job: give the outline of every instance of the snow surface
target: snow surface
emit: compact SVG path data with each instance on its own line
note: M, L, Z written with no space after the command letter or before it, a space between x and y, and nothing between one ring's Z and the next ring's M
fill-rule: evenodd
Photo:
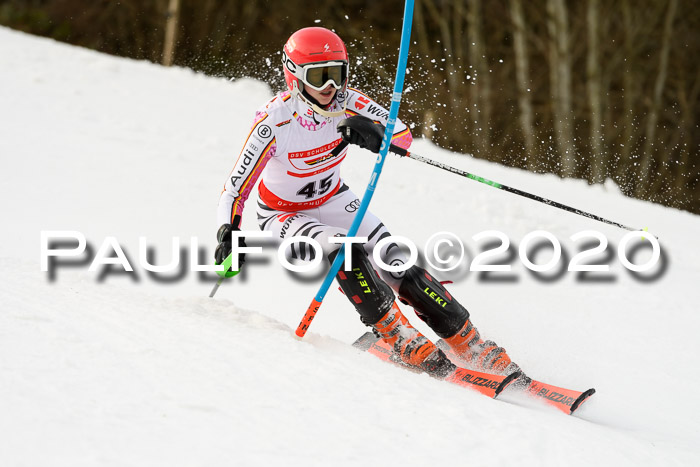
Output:
M215 213L219 192L248 131L253 110L272 95L267 85L253 80L228 81L206 77L188 70L117 58L0 28L0 130L2 239L0 251L0 466L366 465L370 463L406 465L696 465L700 431L698 313L700 217L625 197L612 185L589 187L583 182L515 170L441 150L422 140L414 144L414 152L633 226L648 226L661 240L667 267L655 280L637 280L619 264L614 249L626 232L466 180L412 160L388 159L371 208L395 234L408 236L420 246L436 231L454 232L465 242L470 258L481 246L470 237L485 230L502 230L515 245L531 230L550 230L572 255L579 248L568 237L582 230L599 230L611 241L611 257L598 256L612 271L585 282L568 272L548 282L536 279L515 256L510 281L483 281L475 272L452 273L450 290L470 311L482 334L500 343L534 378L574 389L596 388L599 392L571 418L516 395L504 393L500 401L388 365L347 345L366 330L345 298L333 287L306 339L296 340L292 333L321 282L321 274L300 279L280 268L270 246L237 277L224 283L213 300L207 297L214 283L185 268L179 278L148 275L138 262L138 238L146 235L160 265L168 261L174 236L188 249L189 237L198 237L205 265L215 249ZM57 268L54 279L40 269L40 231L80 230L95 252L107 236L117 237L136 272L103 274L88 272L89 261ZM354 147L344 167L346 180L361 196L375 159ZM244 217L245 229L257 229L252 208ZM408 309L409 319L431 335Z

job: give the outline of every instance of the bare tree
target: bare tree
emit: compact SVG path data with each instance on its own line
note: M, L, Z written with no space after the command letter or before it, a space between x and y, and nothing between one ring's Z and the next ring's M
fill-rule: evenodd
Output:
M510 5L511 17L513 25L513 43L515 59L516 84L518 100L520 127L523 137L525 145L525 151L530 159L534 157L535 151L535 131L533 123L533 110L530 96L531 94L529 86L530 79L529 74L529 61L526 34L527 28L522 6L522 0L511 0Z
M678 0L669 0L664 25L659 62L653 93L653 95L646 126L644 147L638 175L638 183L636 187L636 194L639 198L644 194L650 184L647 179L648 178L654 155L654 145L656 137L656 128L658 121L658 116L662 103L662 96L666 81L668 70L668 60L670 49L671 38L673 31L673 22L678 4Z
M571 177L575 175L576 169L576 150L575 146L572 121L573 117L572 111L571 60L569 44L569 31L567 10L564 0L547 0L549 47L550 86L552 95L553 107L553 126L559 154L560 166L560 174L565 177Z
M166 66L171 66L174 60L176 43L177 29L179 21L180 11L180 0L169 0L169 2L166 17L166 23L164 43L162 64Z
M446 64L446 78L448 86L450 109L454 115L461 115L459 99L460 85L454 62L452 39L452 35L450 29L450 21L451 15L449 10L450 6L450 2L442 2L443 6L442 11L439 11L433 0L423 0L423 3L435 23L439 26L440 36L443 46L443 54Z
M414 23L416 27L418 41L417 42L419 52L422 60L428 60L431 55L429 36L427 30L427 21L423 13L422 0L416 0L414 10L415 14L414 19ZM427 106L422 112L422 136L427 139L432 139L435 126L435 112L431 106ZM427 77L427 86L435 89L437 81L435 73L430 72Z
M686 185L690 182L693 175L697 178L700 174L700 166L695 168L694 175L692 170L690 157L693 150L692 136L695 125L695 121L698 117L695 112L697 112L697 106L700 101L700 69L699 67L687 93L685 89L686 84L684 79L679 84L679 90L678 94L681 111L680 119L682 124L678 131L683 134L681 136L682 145L679 163L679 172L676 178L676 189L680 192L684 191ZM700 203L700 192L697 196Z
M629 0L621 0L621 8L622 12L624 33L623 46L626 58L622 77L623 83L623 110L621 119L623 128L621 146L619 154L620 159L618 162L617 173L619 177L628 177L630 168L630 158L635 139L636 132L635 115L635 105L638 95L639 82L636 78L630 65L635 58L635 46L636 38L634 21L632 17L632 12L629 4Z
M484 157L488 157L490 150L491 100L490 95L491 85L488 64L486 60L486 51L484 35L482 29L483 18L481 0L470 0L467 6L468 40L469 60L474 74L471 89L471 101L469 106L473 112L470 119L475 125L474 137L478 138L478 144Z
M586 83L590 110L590 145L592 154L590 182L595 183L602 183L607 173L605 162L604 145L602 128L603 124L602 118L601 85L601 72L598 25L600 20L599 15L599 0L588 0L587 11L587 29L588 35L587 62L587 79Z

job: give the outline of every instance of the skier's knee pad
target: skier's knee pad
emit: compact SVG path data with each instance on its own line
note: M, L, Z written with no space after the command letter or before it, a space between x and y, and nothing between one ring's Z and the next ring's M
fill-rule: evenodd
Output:
M340 270L336 277L342 290L355 307L365 324L370 325L377 323L387 312L391 307L395 298L393 290L377 274L369 260L362 246L353 245L349 250L346 246L346 254L352 255L352 271ZM329 261L333 262L339 250L335 250L329 254Z
M468 311L456 300L450 294L438 280L434 278L425 270L416 265L407 270L399 288L399 299L404 303L413 307L417 315L424 321L442 338L448 338L460 331L469 317Z

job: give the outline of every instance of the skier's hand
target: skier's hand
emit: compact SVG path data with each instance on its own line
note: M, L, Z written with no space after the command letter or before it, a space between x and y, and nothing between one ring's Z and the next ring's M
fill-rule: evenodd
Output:
M384 125L377 123L370 119L360 115L356 115L341 121L337 128L343 140L351 144L355 144L361 147L369 150L375 153L379 153L385 129Z
M234 220L235 224L225 224L221 225L217 233L217 239L219 243L216 248L215 253L215 261L217 265L222 263L231 253L232 249L232 237L231 232L236 231L240 231L240 220L239 216L235 216ZM245 262L245 253L240 253L238 258L239 270ZM238 247L244 247L247 246L243 237L238 237ZM233 269L231 268L226 273L227 278L235 275Z

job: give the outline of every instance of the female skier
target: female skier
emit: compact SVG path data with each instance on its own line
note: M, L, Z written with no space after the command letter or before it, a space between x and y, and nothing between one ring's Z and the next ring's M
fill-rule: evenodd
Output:
M334 32L320 27L308 27L295 32L284 45L282 56L284 74L288 90L278 94L256 112L253 125L221 195L218 207L218 245L215 255L218 265L231 253L231 231L239 230L245 202L259 177L257 215L260 228L269 231L280 241L293 236L308 236L319 242L327 259L332 262L340 245L329 243L328 238L346 235L360 201L340 177L340 168L347 151L344 145L336 149L343 139L377 153L389 112L361 91L348 87L349 61L345 44ZM509 374L519 369L502 348L491 341L483 341L469 318L469 313L438 281L422 268L414 266L403 273L389 273L375 267L370 255L378 241L390 235L383 223L368 211L356 235L369 238L363 246L355 244L346 253L351 256L353 271L339 271L336 278L342 290L356 309L363 323L373 328L395 351L406 364L418 367L436 377L444 378L455 369L444 353L410 324L395 301L395 291L402 303L407 304L461 357L482 371ZM406 259L395 243L382 246L380 256L387 265L405 264ZM398 120L391 144L407 149L412 141L412 135L405 124ZM314 250L292 247L292 257L313 260Z

